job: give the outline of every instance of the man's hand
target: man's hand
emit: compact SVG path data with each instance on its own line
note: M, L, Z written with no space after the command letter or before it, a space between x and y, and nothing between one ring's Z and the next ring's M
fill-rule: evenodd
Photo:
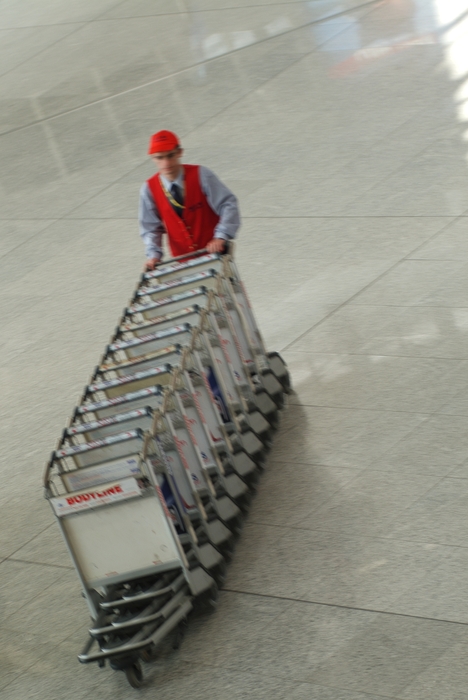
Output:
M153 258L146 260L144 267L145 272L149 271L153 271L160 262L161 258Z
M228 244L228 241L218 238L214 238L208 242L206 248L209 253L224 253L225 248Z

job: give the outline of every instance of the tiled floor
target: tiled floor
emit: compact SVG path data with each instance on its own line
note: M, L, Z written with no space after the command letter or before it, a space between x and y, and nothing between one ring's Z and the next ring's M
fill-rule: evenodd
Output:
M136 282L144 257L136 226L138 188L152 171L145 155L148 136L159 128L173 128L183 139L187 160L211 166L238 194L244 219L236 255L269 348L281 350L291 367L294 389L214 615L193 621L180 652L167 652L145 671L147 682L139 697L277 700L465 700L468 696L468 97L468 0L79 0L0 0L0 289L1 465L0 520L0 693L5 700L127 699L135 696L122 675L77 664L76 656L86 637L87 613L75 574L41 490L41 471Z

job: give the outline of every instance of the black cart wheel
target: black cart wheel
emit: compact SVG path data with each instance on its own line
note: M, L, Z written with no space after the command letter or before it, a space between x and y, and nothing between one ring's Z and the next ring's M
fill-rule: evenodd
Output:
M143 673L139 662L135 662L128 666L124 669L127 680L131 687L138 689L143 685Z
M210 588L201 595L199 599L200 605L201 610L205 613L212 613L217 608L219 591L218 587L215 582Z
M227 569L227 565L224 560L208 571L212 577L213 577L218 587L222 587L225 581L226 577Z
M244 522L242 515L241 516L240 514L230 520L228 524L229 529L233 532L234 536L237 537L241 534L243 528Z
M175 630L174 639L173 637L172 647L174 650L178 650L182 643L187 627L187 620L183 619L178 625Z

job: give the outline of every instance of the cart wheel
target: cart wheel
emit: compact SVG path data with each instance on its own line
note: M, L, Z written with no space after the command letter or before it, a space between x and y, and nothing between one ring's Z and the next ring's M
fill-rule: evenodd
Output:
M220 552L224 558L226 562L230 562L232 560L234 549L232 542L232 538L231 538L225 542L217 547Z
M247 492L237 499L235 500L238 506L241 510L244 515L248 512L251 505L252 500L253 496L252 489Z
M209 571L210 574L214 579L218 587L221 587L224 583L226 578L227 566L225 561L221 561L218 565Z
M175 635L173 640L172 647L175 651L179 649L184 638L187 626L187 620L183 619L177 627L175 631Z
M239 536L241 534L243 527L244 523L243 518L240 514L230 521L228 526L229 528L233 533L235 537Z
M214 610L216 609L218 605L218 601L219 591L218 587L215 582L215 584L210 588L209 595L207 602L208 608L210 610Z
M278 352L268 352L267 355L269 361L270 367L273 373L282 385L285 392L289 394L292 390L290 374L287 370L284 372L286 368L286 364Z
M143 684L143 675L141 667L138 661L128 666L124 669L127 680L132 688L140 688Z
M208 613L212 612L217 608L219 591L218 587L215 582L201 597L202 608L204 612Z
M211 615L216 610L218 601L218 586L213 582L212 586L194 599L194 609L197 616L202 616Z

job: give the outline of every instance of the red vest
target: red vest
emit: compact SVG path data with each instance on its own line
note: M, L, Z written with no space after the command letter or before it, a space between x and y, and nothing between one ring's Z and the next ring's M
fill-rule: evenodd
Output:
M147 182L155 203L156 207L166 229L171 252L174 257L205 248L207 244L213 237L215 228L220 218L210 207L206 197L201 188L199 177L199 165L183 165L185 176L185 194L183 216L179 217L174 210L165 193L158 174L150 178Z

